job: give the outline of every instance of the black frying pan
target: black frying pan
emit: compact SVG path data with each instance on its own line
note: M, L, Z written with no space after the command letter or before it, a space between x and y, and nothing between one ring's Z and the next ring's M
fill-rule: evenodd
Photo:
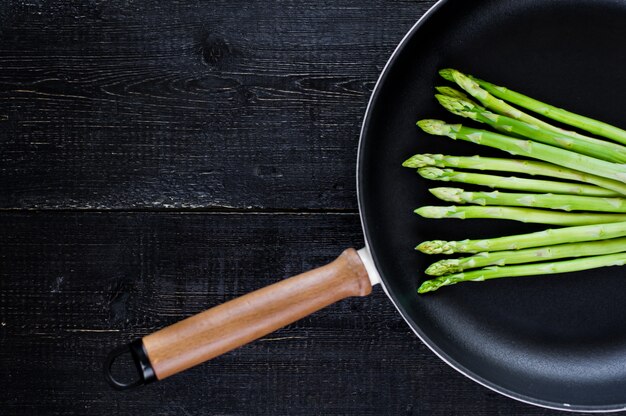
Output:
M435 74L440 67L454 67L580 113L624 126L626 86L626 0L560 0L472 1L451 0L438 2L410 31L390 59L374 91L364 121L359 149L357 173L360 211L368 248L360 252L362 260L374 259L368 270L373 284L380 278L384 289L415 333L443 360L472 379L500 393L531 404L571 411L612 411L626 408L626 277L623 267L552 276L505 279L476 284L462 284L420 297L416 293L426 265L434 260L412 250L420 240L478 238L535 231L546 227L502 221L476 220L424 220L411 213L417 206L437 203L427 191L427 184L413 172L400 167L401 162L414 153L497 154L471 144L425 136L414 127L417 118L454 118L439 109L433 97L434 86L446 83ZM136 384L154 379L150 359L141 340L130 346L142 377ZM115 350L106 362L105 371L110 382L120 389L128 385L115 382L109 373L113 359L123 350Z

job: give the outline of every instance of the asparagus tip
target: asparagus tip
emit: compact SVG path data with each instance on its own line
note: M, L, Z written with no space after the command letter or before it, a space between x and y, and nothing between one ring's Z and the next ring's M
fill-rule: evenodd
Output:
M418 172L423 178L431 180L437 180L443 178L445 175L445 170L434 167L424 167L418 169Z
M419 215L426 218L431 218L435 219L446 218L448 217L456 211L456 207L452 206L449 207L445 206L422 206L424 207L417 208L414 212Z
M434 279L432 280L428 280L422 283L418 289L418 294L422 294L437 290L441 285Z
M450 134L451 130L452 130L451 126L440 120L425 119L417 122L417 125L425 132L432 135L437 135L444 136Z
M424 154L417 154L404 161L402 165L403 167L412 168L420 168L434 165L436 162L430 155Z
M453 273L461 272L462 268L460 267L458 259L445 259L432 264L426 269L425 274L433 276L440 276Z
M440 94L436 94L435 97L442 106L447 110L456 115L476 120L477 114L475 113L476 107L473 103L470 102L457 97L453 97L445 95Z
M437 86L435 88L438 93L451 97L454 97L466 100L470 99L466 94L458 90L451 87L445 86Z
M439 188L434 188L428 189L433 195L442 200L450 202L455 202L459 203L464 202L460 195L465 191L461 188L443 187L437 187Z
M444 68L446 69L442 69L439 71L439 75L446 80L452 82L454 82L454 73L458 71L455 70L450 68Z
M452 74L454 82L458 85L464 90L470 92L470 94L479 100L485 100L490 94L482 88L478 83L468 76L458 71L454 71L454 73Z
M419 244L415 249L425 254L453 254L454 252L455 243L441 240L432 240L428 241L425 241Z

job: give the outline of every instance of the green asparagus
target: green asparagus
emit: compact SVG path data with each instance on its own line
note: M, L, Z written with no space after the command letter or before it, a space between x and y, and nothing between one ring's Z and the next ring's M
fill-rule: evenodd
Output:
M453 285L461 282L470 281L481 281L498 278L553 274L578 271L611 266L623 266L626 262L626 251L621 253L587 257L571 260L543 263L537 263L514 266L506 266L502 267L494 266L467 272L443 276L423 282L417 291L421 294L434 291L444 286Z
M589 137L573 131L565 130L543 121L525 113L492 95L471 78L456 70L452 69L445 69L440 71L440 74L443 78L456 83L485 106L493 111L536 126L559 133L577 137L589 139Z
M596 186L590 185L546 180L530 179L514 177L505 177L478 173L466 172L461 172L450 169L442 169L431 167L427 167L418 169L418 173L423 177L427 179L448 182L455 182L485 186L497 189L502 189L526 191L561 194L580 195L604 197L611 197L616 196L614 192Z
M411 168L434 167L442 168L453 167L467 169L488 170L510 172L522 172L526 174L552 177L589 183L614 191L594 196L611 196L626 195L626 184L613 180L544 162L529 160L481 157L483 156L451 156L439 154L417 154L406 160L402 165Z
M473 205L451 206L422 206L414 212L426 218L477 218L514 220L528 223L551 224L565 227L532 233L485 239L454 241L435 240L422 242L415 249L428 254L479 253L469 257L436 261L425 272L438 277L423 283L417 292L424 293L464 281L479 281L496 278L566 272L626 264L626 146L626 131L602 122L566 111L452 69L444 69L439 72L444 78L457 84L465 92L449 87L436 87L436 97L442 106L454 114L488 125L500 133L432 120L421 120L416 124L427 133L472 142L536 160L418 154L405 161L402 166L416 169L422 177L432 180L463 183L520 192L484 191L445 187L429 189L431 193L443 201ZM515 108L506 101L547 117L616 141L622 144L604 141L558 127ZM556 179L506 177L490 174L460 171L454 169L511 172Z
M509 193L496 191L488 192L469 192L459 188L443 187L429 189L429 191L438 198L444 201L450 202L475 204L483 206L490 206L494 205L505 206L512 206L542 208L567 211L589 211L612 212L626 213L626 198L608 198L573 195L567 195L547 193L541 194L519 193Z
M469 269L480 268L493 265L498 266L526 263L531 263L573 257L581 257L615 253L626 251L626 237L614 239L564 244L519 250L488 252L482 252L469 257L454 259L444 259L432 264L424 272L429 275L436 276L462 272Z
M537 232L492 238L456 241L430 240L419 244L415 249L427 254L442 254L490 252L506 250L517 250L527 248L608 239L626 236L626 222L616 222L618 223L601 224L553 229L548 229Z
M608 223L626 221L626 214L608 213L566 213L530 208L505 207L497 206L484 207L480 206L424 206L415 210L415 213L425 218L441 219L444 218L467 219L489 218L492 219L505 219L529 223L535 223L566 226L586 225Z
M441 94L447 96L461 99L467 101L471 101L470 97L466 94L458 90L451 87L445 86L439 86L434 88ZM474 103L472 103L476 105L478 104Z
M469 77L481 87L494 96L540 114L546 117L606 138L614 140L626 145L626 131L615 126L553 106L500 86L495 85L480 79L473 77Z
M459 71L452 69L443 69L438 72L443 78L449 81L454 82L473 97L479 101L487 108L493 111L530 124L543 127L547 129L561 130L535 117L529 115L519 110L505 102L495 97L485 90L477 83Z
M454 114L487 124L495 129L550 145L559 147L605 160L618 163L626 163L626 147L616 143L573 134L564 131L556 132L509 117L492 113L470 101L437 93L436 97L442 106Z
M449 137L453 139L459 139L500 149L513 154L530 157L574 169L626 183L626 165L608 162L559 148L526 140L517 139L493 132L465 127L460 124L448 124L439 120L422 120L417 123L420 128L429 134Z

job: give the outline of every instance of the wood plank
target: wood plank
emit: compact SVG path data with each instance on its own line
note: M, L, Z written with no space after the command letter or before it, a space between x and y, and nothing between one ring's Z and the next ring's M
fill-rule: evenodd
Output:
M101 377L101 363L107 352L113 347L209 307L259 287L329 261L347 246L363 244L357 215L348 214L299 214L273 215L145 213L4 213L0 213L0 405L2 415L137 415L347 415L554 415L561 414L510 401L468 380L439 360L414 336L379 287L370 297L345 300L260 340L186 372L133 392L113 392Z
M141 1L32 2L13 0L0 3L0 208L225 208L290 208L355 210L355 157L361 120L371 91L384 63L406 31L434 1L351 2L243 1L183 2Z

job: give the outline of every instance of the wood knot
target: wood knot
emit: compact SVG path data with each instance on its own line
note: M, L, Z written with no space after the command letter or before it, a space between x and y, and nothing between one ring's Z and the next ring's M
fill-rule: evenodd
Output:
M219 67L232 55L233 51L231 47L224 38L213 34L210 34L205 36L202 42L202 59L209 67Z

